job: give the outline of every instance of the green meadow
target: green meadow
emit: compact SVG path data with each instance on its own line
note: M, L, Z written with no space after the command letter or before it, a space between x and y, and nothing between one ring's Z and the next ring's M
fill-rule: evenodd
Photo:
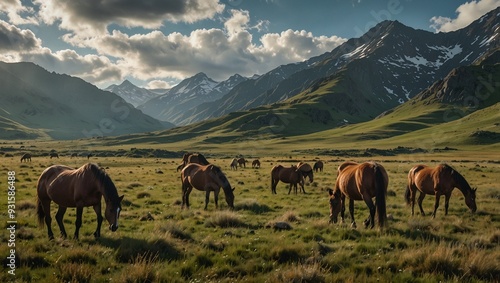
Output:
M210 162L221 167L235 190L235 210L229 210L221 190L217 210L211 193L208 209L204 211L205 193L194 189L190 196L191 208L182 210L180 175L175 169L181 161L182 144L163 145L152 143L128 146L125 138L119 143L95 140L3 143L0 158L1 213L5 228L1 235L0 253L4 260L0 281L31 282L498 282L500 274L500 153L496 147L460 146L421 151L416 147L398 147L388 142L386 147L378 149L369 146L357 147L327 145L327 140L318 139L318 143L301 144L288 138L257 142L251 145L206 143L195 141ZM92 235L96 225L96 216L91 208L85 208L79 240L57 238L59 231L54 219L52 225L56 239L49 242L46 229L37 227L35 211L37 179L45 168L55 163L77 167L91 161L106 169L123 198L119 229L112 233L104 220L100 239L96 240ZM328 188L333 188L338 165L347 160L361 161L374 160L384 165L389 175L389 190L387 198L388 226L384 229L351 228L347 212L345 224L329 224ZM477 210L475 214L470 213L459 190L453 191L448 215L444 216L444 197L435 217L421 216L417 207L413 218L403 198L409 169L417 163L435 165L444 161L460 172L477 191ZM311 163L319 159L325 163L324 171L315 173L313 182L305 185L306 194L288 194L288 185L279 182L276 196L270 193L270 169L277 164L288 166L301 161ZM15 238L16 267L14 276L8 273L7 257L10 253L7 217L8 171L15 171L16 181L15 219L17 223ZM263 167L253 170L248 162L246 168L230 169L230 160L242 153L249 162L258 157ZM68 209L64 221L69 236L74 233L75 209ZM359 224L369 214L364 202L355 202L355 214ZM85 157L69 158L70 154L77 148L92 151L95 155L89 160ZM19 163L20 153L29 150L35 155L30 163ZM426 196L423 206L429 216L433 210L434 196ZM60 159L49 159L48 148L60 152ZM52 203L52 218L57 208Z

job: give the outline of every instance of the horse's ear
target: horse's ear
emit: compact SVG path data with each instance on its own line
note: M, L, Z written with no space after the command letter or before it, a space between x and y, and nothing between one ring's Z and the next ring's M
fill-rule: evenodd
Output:
M234 186L232 189L233 193L235 189L235 188Z
M123 200L124 196L125 195L123 195L119 197L119 201L121 202Z
M333 190L329 188L327 190L330 196L333 196Z

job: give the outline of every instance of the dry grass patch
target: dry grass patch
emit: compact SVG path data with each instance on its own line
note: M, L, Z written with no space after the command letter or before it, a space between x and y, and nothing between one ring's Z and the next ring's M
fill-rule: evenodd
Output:
M223 228L234 227L243 227L248 226L242 221L240 216L237 214L231 211L220 211L222 212L217 212L206 220L205 222L205 226L208 227L219 227Z

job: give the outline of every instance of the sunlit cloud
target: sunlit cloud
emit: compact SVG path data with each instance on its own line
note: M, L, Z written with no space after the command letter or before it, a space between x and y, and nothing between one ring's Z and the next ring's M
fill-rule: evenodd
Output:
M431 18L431 23L430 27L434 29L437 32L447 32L457 30L464 27L468 25L483 15L492 10L500 6L500 0L480 0L478 1L472 1L461 5L456 9L457 17L453 19L448 17L436 16Z

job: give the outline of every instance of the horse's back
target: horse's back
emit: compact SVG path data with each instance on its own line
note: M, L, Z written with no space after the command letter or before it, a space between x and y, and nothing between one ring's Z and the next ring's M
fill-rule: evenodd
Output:
M371 197L375 196L375 184L379 181L378 178L382 178L383 189L387 191L388 183L388 176L384 167L376 162L366 162L362 163L350 162L345 162L339 166L337 179L336 183L336 187L342 191L345 195L354 200L362 200L363 198L362 193L368 193ZM377 175L377 170L379 170L379 175Z
M49 185L63 172L69 170L73 170L73 168L63 165L52 165L44 170L40 176L38 180L37 187L37 191L39 198L45 198L49 196L48 193Z

